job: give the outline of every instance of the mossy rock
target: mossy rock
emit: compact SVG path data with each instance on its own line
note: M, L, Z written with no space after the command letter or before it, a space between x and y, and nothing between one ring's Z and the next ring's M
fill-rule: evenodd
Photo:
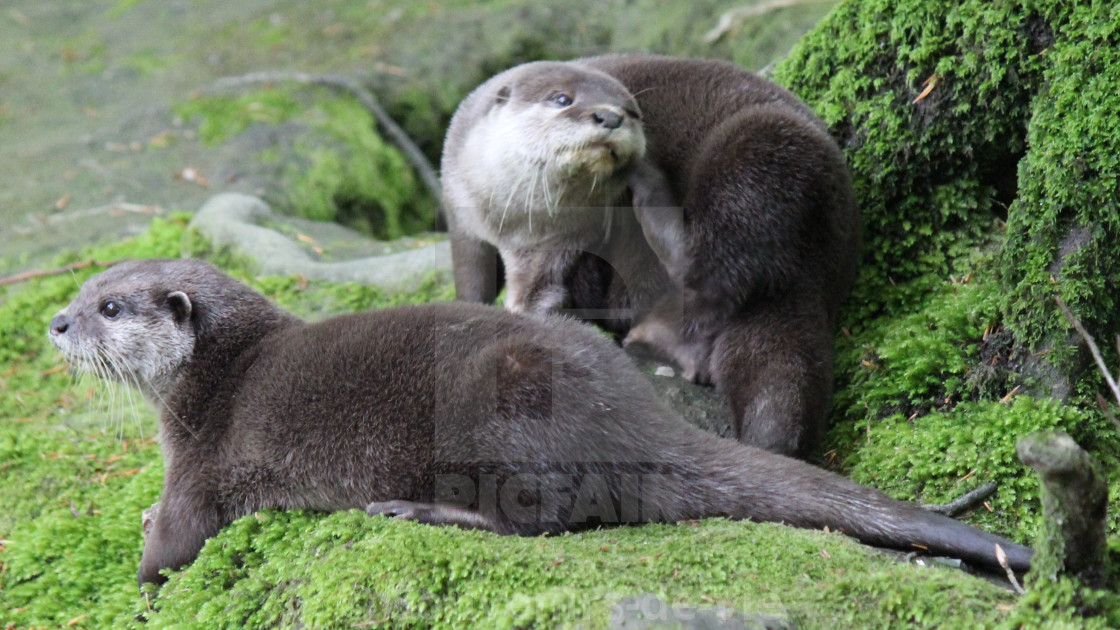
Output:
M1117 211L1118 131L1120 72L1120 23L1115 5L1083 2L927 2L916 0L873 0L842 3L778 68L774 76L803 97L830 124L848 157L865 222L864 266L850 321L874 321L876 316L908 312L954 271L953 263L976 248L995 241L1000 249L997 264L985 271L1000 279L1001 295L993 324L1007 326L1022 349L1044 353L1062 372L1056 377L1043 374L1047 393L1068 396L1079 380L1077 353L1071 349L1070 327L1057 311L1053 298L1060 295L1098 337L1110 341L1120 329L1120 315L1115 296L1120 288L1120 215Z
M1054 428L1067 431L1104 463L1112 481L1120 477L1120 439L1094 401L1101 377L1087 367L1079 339L1059 313L1054 298L1060 296L1106 348L1120 331L1116 298L1120 274L1120 215L1117 210L1120 98L1120 13L1115 5L1083 2L929 2L918 0L869 0L843 2L775 68L774 77L804 98L830 126L848 158L864 222L863 269L845 315L839 345L836 417L826 457L858 479L901 497L940 502L991 479L1000 482L999 494L973 520L1026 541L1037 528L1036 482L1014 455L1015 441L1028 432ZM1035 586L1035 610L1045 610L1077 589L1066 582ZM1115 535L1118 519L1115 499L1109 529Z
M374 117L350 95L335 93L323 88L303 89L296 85L283 88L268 88L235 95L202 95L176 106L176 113L197 128L200 142L218 149L237 154L255 153L259 159L228 164L217 176L257 179L267 200L282 212L312 220L337 222L382 240L391 240L433 229L436 201L424 189L400 151L380 138Z

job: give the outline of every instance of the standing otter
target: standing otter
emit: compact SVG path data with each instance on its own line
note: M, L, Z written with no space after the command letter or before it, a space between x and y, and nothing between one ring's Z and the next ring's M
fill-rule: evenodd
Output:
M491 307L458 303L402 307L343 316L308 325L207 263L194 260L144 260L122 263L86 281L76 298L52 319L48 336L75 368L137 385L159 410L166 471L160 508L145 542L138 582L162 582L161 570L191 563L206 539L233 520L263 508L335 510L365 508L372 513L529 536L601 525L723 516L839 530L870 544L954 555L983 565L996 566L995 544L1002 545L1015 569L1027 570L1033 551L804 463L717 437L683 422L660 402L647 381L614 344L581 323L565 319L520 317Z
M497 293L495 254L501 254L513 310L570 311L581 316L606 317L608 329L629 333L624 344L645 346L679 363L687 377L701 382L709 376L729 400L742 442L786 454L807 455L823 432L832 386L832 338L840 302L848 294L857 270L859 219L844 158L822 122L789 91L725 62L625 55L557 62L534 62L510 69L485 82L463 101L450 124L442 162L445 210L448 214L457 292L460 299L490 302ZM605 127L595 113L607 109L622 116Z
M605 300L603 271L624 273L631 285L624 297L648 309L669 287L669 279L642 235L629 201L631 181L653 172L640 160L646 149L637 103L624 86L605 74L588 70L572 73L566 63L537 62L515 68L484 84L461 104L452 121L444 149L442 181L450 229L457 296L465 301L493 302L499 288L495 255L500 251L507 284L506 308L513 311L545 313L571 307L573 283L578 293L601 296L596 300L583 299L589 306L628 309L621 299ZM611 266L597 269L586 264L588 253ZM603 319L622 323L630 316L621 310Z

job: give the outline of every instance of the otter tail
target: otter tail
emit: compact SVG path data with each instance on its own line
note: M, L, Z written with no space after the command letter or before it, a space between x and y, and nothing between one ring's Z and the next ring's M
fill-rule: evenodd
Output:
M1030 567L1033 550L943 515L928 511L913 503L896 500L876 490L803 462L750 447L728 448L727 440L703 449L709 455L706 460L693 462L699 469L691 477L695 483L685 490L692 499L673 507L687 511L715 505L732 506L727 517L777 522L803 528L839 531L869 545L904 550L917 550L958 558L973 564L998 569L996 545L1001 547L1011 568L1017 571L1027 571Z

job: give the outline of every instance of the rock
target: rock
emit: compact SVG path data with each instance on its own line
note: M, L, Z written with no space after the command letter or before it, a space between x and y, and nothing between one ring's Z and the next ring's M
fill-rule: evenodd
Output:
M449 243L442 237L431 237L425 240L403 239L380 254L346 260L324 260L327 250L318 251L300 244L300 240L316 242L317 238L304 233L318 231L333 237L335 243L346 240L361 241L361 235L336 225L295 219L274 214L265 202L253 196L237 193L224 193L212 197L192 219L191 226L211 239L216 246L230 248L253 259L262 274L297 275L334 282L354 282L376 286L393 291L412 291L433 274L438 277L449 278L451 268ZM402 247L402 242L407 249L392 251Z

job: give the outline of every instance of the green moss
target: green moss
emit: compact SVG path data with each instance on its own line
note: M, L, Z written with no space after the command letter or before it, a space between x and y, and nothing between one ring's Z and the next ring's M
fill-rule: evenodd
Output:
M164 586L154 612L143 627L168 628L193 621L214 628L263 627L346 627L370 622L386 627L430 627L434 628L607 627L612 607L626 594L653 593L666 602L703 607L712 603L749 611L779 612L803 627L870 627L890 624L924 626L940 621L960 627L992 624L1008 615L997 607L1011 602L1006 592L956 572L901 565L841 537L771 525L708 520L692 526L646 526L547 538L511 538L369 517L356 511L324 515L263 512L237 521L207 543L198 560Z
M1014 447L1018 438L1038 430L1059 429L1070 433L1105 462L1119 479L1120 468L1115 465L1120 449L1120 440L1101 413L1030 395L1038 386L1015 370L1024 357L1011 346L998 326L1000 294L990 257L978 256L928 294L924 304L909 315L874 320L841 339L837 364L841 367L834 403L836 419L828 437L835 458L854 479L878 487L899 498L942 504L992 480L999 484L999 492L988 504L992 507L969 516L969 520L979 526L1006 533L1022 542L1030 542L1037 527L1037 479L1018 459ZM1120 524L1114 509L1113 524Z
M1003 281L1008 290L1004 304L1008 322L1026 344L1035 349L1053 348L1061 358L1069 359L1068 326L1057 310L1052 297L1061 296L1104 346L1120 328L1120 206L1116 190L1120 183L1120 116L1120 7L1110 3L1079 6L1068 22L1057 27L1054 45L1047 53L1046 88L1035 101L1030 124L1030 151L1019 167L1019 196L1009 211L1009 243L1004 250Z
M1112 122L1120 117L1120 26L1114 4L1010 1L868 0L842 3L776 68L775 77L799 94L823 117L844 149L862 211L865 240L862 271L846 314L846 336L839 341L836 417L830 440L839 461L855 477L903 498L942 502L995 479L1000 484L991 511L970 517L1021 540L1031 539L1037 511L1035 482L1013 454L1016 438L1035 430L1057 428L1070 433L1117 477L1120 442L1093 402L1100 380L1083 372L1070 328L1057 312L1052 296L1063 296L1101 341L1120 333L1120 214L1115 206L1120 136ZM1057 611L1069 586L1054 582L1052 592L1037 592L1033 610ZM1116 602L1102 604L1105 616L1114 615ZM1043 581L1034 581L1039 591L1052 587Z
M848 157L864 217L866 241L863 272L855 301L866 305L860 321L877 312L895 312L890 306L919 300L931 289L929 279L947 276L952 260L984 241L997 212L993 205L995 183L982 175L992 172L1000 161L1023 150L1025 125L1031 97L1040 77L1041 62L1026 49L1038 42L1009 42L999 34L1009 29L981 29L998 17L1016 25L1031 19L1028 13L1011 19L1018 7L975 3L954 10L957 3L881 2L844 3L778 67L774 77L790 85L832 125ZM924 80L936 74L935 90L916 104ZM1007 79L1007 67L1015 68L1016 82ZM868 25L854 33L849 27L852 23ZM961 22L964 14L974 16L975 22Z
M1038 6L1052 3L927 2L922 0L877 0L841 3L776 69L774 77L798 93L831 125L848 158L864 219L864 266L856 299L889 314L928 291L928 282L914 282L923 277L946 277L955 258L984 242L1006 201L1000 188L1026 147L1025 131L1033 97L1041 84L1045 58L1038 53L1048 45L1049 27ZM931 92L916 102L928 80L936 82Z
M290 193L292 204L300 215L310 219L336 221L383 239L392 239L430 229L434 220L434 202L418 194L417 179L399 151L387 144L375 130L376 122L366 109L356 102L348 100L324 101L320 106L322 116L312 124L346 149L319 145L309 150L311 165L302 176L297 177Z
M1040 582L1041 578L1036 576L1027 583L1028 590L1011 616L1003 622L1002 626L1011 629L1040 626L1040 618L1049 620L1044 627L1076 630L1087 627L1120 628L1120 597L1114 589L1087 591L1077 581L1064 576L1055 581ZM1083 616L1086 612L1092 615L1087 621Z
M847 155L864 217L864 265L854 300L860 310L853 320L910 312L949 272L957 258L987 241L1006 218L1006 244L993 271L1003 285L996 315L1025 350L1050 352L1046 360L1059 370L1048 385L1059 397L1087 386L1079 380L1077 354L1070 348L1070 329L1052 302L1060 294L1099 337L1109 339L1120 330L1120 313L1114 297L1120 288L1120 219L1115 192L1120 166L1120 135L1111 123L1120 115L1120 48L1115 5L1061 2L930 2L915 0L844 2L776 70L775 77L801 95L829 123Z
M288 150L303 158L290 162L287 188L279 199L271 199L278 208L309 219L338 222L380 239L393 239L431 229L434 223L435 201L421 187L411 167L396 148L386 143L376 131L376 121L366 109L352 99L323 90L293 92L281 90L265 90L246 95L200 97L175 107L177 115L199 123L199 137L204 144L215 145L225 143L255 124L276 125L292 121L303 127ZM276 162L279 154L276 146L262 149L261 162Z
M270 89L239 96L202 96L177 105L173 109L177 115L188 121L198 120L199 139L204 145L215 146L224 143L256 123L277 124L290 120L305 109L289 91Z

